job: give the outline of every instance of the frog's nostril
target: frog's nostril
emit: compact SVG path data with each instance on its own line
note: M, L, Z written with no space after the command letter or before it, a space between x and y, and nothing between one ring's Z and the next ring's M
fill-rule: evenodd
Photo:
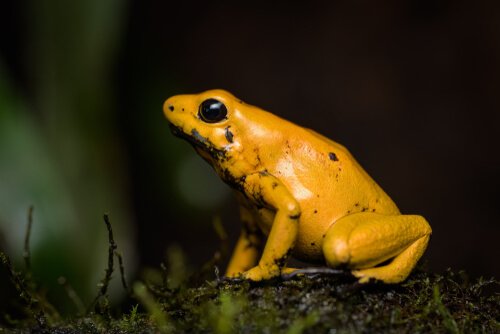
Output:
M173 112L174 110L174 106L172 105L168 105L168 109Z

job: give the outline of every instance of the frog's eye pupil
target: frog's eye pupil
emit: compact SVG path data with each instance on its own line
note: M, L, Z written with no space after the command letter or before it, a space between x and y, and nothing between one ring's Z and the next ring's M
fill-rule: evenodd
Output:
M221 102L215 99L207 99L200 104L199 109L199 115L202 120L208 123L215 123L220 121L226 118L227 114L227 109L225 105Z

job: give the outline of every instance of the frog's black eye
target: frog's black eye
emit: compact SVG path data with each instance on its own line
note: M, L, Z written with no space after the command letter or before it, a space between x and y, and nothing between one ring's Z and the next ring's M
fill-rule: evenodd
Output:
M226 118L227 114L227 109L225 105L221 102L215 99L207 99L200 104L199 109L199 117L204 121L208 123L215 123L220 121Z

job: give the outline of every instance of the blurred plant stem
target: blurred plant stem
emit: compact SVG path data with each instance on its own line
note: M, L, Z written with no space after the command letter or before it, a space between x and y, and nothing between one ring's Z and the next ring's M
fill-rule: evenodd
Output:
M0 192L0 224L14 251L23 249L18 240L22 229L11 227L15 225L24 226L24 221L19 221L19 210L25 211L31 203L37 208L33 233L33 272L49 285L57 286L57 276L63 275L80 291L86 291L85 295L94 290L106 261L106 234L102 232L101 215L109 211L115 224L117 241L123 246L126 267L130 270L133 254L129 206L126 163L116 125L120 116L116 106L112 82L116 51L121 39L123 21L128 2L116 0L40 1L31 0L27 6L26 51L24 55L31 92L18 94L11 89L5 75L0 77L0 140L0 157L0 177L5 181Z

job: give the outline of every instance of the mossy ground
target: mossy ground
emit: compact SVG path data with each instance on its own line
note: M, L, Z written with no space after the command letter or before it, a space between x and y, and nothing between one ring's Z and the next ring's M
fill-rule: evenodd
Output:
M18 293L17 301L7 301L18 306L16 315L4 314L0 317L0 333L237 333L456 333L500 333L498 282L493 279L469 281L464 273L449 270L442 274L431 274L419 268L401 285L388 285L376 282L361 285L347 273L287 277L263 282L222 279L213 267L221 260L221 252L198 273L189 274L181 251L177 248L170 248L167 265L145 271L142 280L135 282L130 290L123 275L123 266L114 242L110 223L105 215L109 236L108 266L93 303L85 308L67 282L62 282L77 311L73 316L60 316L69 313L57 311L38 289L29 272L29 258L25 259L28 270L24 274L16 271L5 254L0 253L0 260ZM122 306L129 311L123 313L110 307L107 287L114 271L114 257L117 257L124 288L128 290L129 298ZM24 253L29 254L29 228Z
M190 287L183 285L173 288L167 285L152 283L135 283L133 290L137 305L131 307L130 311L120 316L111 316L112 312L107 307L106 298L102 299L91 312L85 315L43 322L32 320L40 314L32 311L34 318L27 317L24 321L11 324L0 332L79 333L231 333L351 333L375 332L396 333L499 333L500 329L498 310L500 302L498 294L484 293L484 289L491 289L498 284L491 280L480 280L470 284L462 273L448 271L442 275L432 275L421 271L415 273L402 285L387 285L376 283L361 285L347 275L319 275L312 277L297 277L287 280L278 280L261 283L251 283L247 281L229 281L218 279Z

